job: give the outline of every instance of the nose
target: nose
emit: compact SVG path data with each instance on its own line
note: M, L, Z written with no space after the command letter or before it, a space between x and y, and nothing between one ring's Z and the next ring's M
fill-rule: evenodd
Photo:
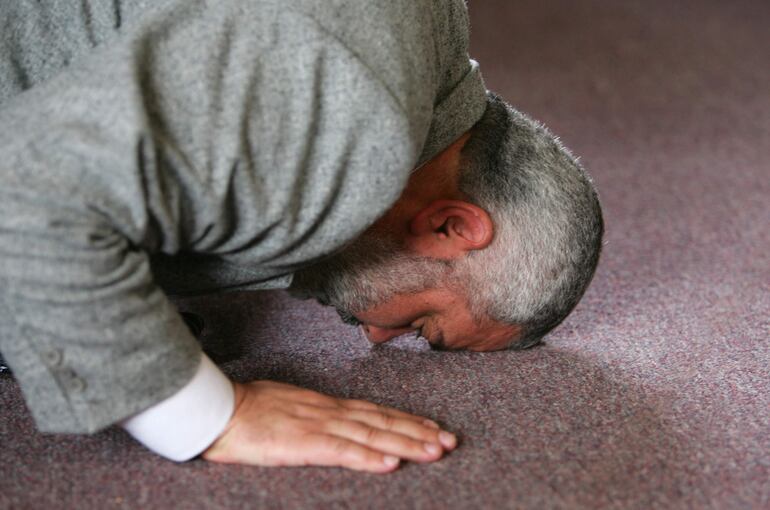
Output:
M364 334L370 342L377 344L384 343L394 338L415 330L412 328L399 328L395 329L381 328L370 325L362 325L361 327Z

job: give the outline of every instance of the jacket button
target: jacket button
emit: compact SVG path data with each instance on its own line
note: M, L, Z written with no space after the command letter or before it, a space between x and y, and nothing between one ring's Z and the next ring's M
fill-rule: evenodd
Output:
M86 387L86 384L84 380L78 377L74 373L69 376L67 380L66 385L69 390L74 393L79 393L84 391Z
M42 359L48 366L55 367L60 365L62 361L62 354L60 350L56 349L49 349L42 352Z

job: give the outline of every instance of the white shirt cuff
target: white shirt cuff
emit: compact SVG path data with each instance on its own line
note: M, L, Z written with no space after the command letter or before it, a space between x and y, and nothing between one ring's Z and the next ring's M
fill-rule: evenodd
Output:
M213 362L203 353L202 360L196 373L189 383L172 396L125 420L120 424L126 431L145 446L156 453L171 460L179 462L193 458L210 446L224 430L234 412L234 389L232 384Z

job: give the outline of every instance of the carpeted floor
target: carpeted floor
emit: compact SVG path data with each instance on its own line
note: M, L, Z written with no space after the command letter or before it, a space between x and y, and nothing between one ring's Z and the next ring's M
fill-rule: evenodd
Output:
M151 454L114 428L90 437L56 437L36 433L13 378L0 374L0 508L451 508L638 508L770 509L770 198L770 3L761 0L603 1L473 0L470 5L473 34L472 54L481 62L488 85L559 133L594 175L604 203L607 227L606 248L594 284L572 317L549 337L547 345L524 353L465 354L433 352L409 337L380 348L371 348L356 330L340 324L334 313L276 292L200 298L179 304L206 316L206 349L235 379L273 378L340 396L361 397L431 417L462 436L462 447L436 465L405 465L393 475L377 476L323 468L264 469L210 464L199 460L176 466Z

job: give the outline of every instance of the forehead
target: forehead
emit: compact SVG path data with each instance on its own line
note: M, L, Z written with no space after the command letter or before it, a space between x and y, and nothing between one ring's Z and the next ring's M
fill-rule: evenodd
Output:
M452 349L465 349L473 351L489 351L505 349L514 340L519 336L521 330L519 326L503 324L487 319L481 322L473 321L471 318L470 322L462 320L463 324L457 324L458 321L451 321L447 324L444 341L446 347ZM454 322L457 327L452 327Z
M409 303L419 309L419 297L423 300L428 316L426 320L427 333L432 335L441 334L443 346L449 349L464 349L476 351L487 351L504 349L520 334L521 328L513 325L503 324L486 317L478 318L474 316L464 293L449 289L433 289L416 296L417 302Z

